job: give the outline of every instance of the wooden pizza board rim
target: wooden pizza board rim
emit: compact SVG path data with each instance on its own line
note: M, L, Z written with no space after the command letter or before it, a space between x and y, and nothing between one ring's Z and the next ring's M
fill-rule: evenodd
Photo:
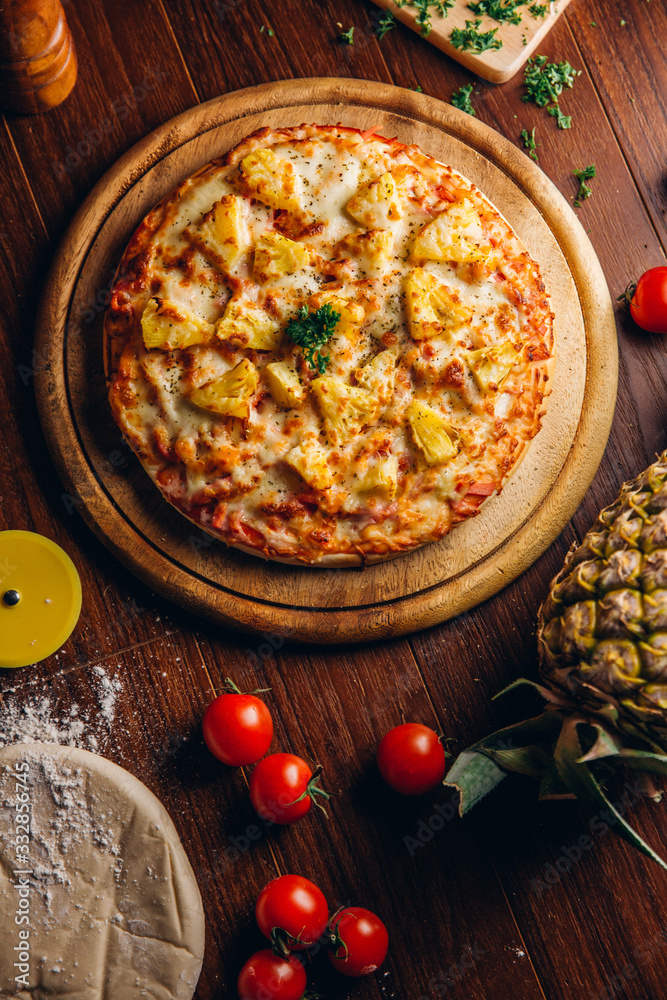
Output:
M483 123L434 98L386 84L343 78L314 78L261 85L223 95L184 112L159 127L125 153L97 183L76 214L59 247L50 270L39 307L35 340L36 356L43 360L34 373L37 404L45 435L59 475L94 533L129 569L156 591L191 611L225 625L243 630L287 634L294 641L329 643L385 638L423 629L472 608L511 582L533 563L558 536L580 504L599 466L611 427L618 369L616 330L612 304L599 261L573 210L541 170L508 140ZM420 120L466 143L505 173L542 214L568 263L577 291L587 332L586 390L574 444L556 479L527 520L491 552L461 574L419 592L368 605L340 608L295 606L239 593L205 578L153 544L110 497L85 458L79 433L72 417L66 376L67 320L70 301L89 252L106 219L130 187L165 157L197 136L225 124L270 109L319 103L361 106ZM149 545L151 556L147 561L133 551L139 539ZM284 611L291 611L289 627L285 628ZM466 587L456 587L465 576Z

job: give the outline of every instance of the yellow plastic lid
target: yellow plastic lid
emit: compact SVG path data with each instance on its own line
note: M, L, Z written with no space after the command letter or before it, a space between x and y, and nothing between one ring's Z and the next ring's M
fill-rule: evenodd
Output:
M36 533L18 530L0 531L0 668L15 668L30 665L46 658L59 649L71 634L79 618L82 601L80 578L74 564L64 550L48 538Z

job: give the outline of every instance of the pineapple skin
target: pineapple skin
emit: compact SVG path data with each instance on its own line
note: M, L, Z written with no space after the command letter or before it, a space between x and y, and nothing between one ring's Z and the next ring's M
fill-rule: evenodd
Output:
M649 733L652 742L667 749L667 451L635 479L624 484L615 503L604 509L580 545L573 545L563 567L551 583L549 594L539 611L538 634L542 678L551 686L566 692L585 708L612 716L617 728L642 736Z

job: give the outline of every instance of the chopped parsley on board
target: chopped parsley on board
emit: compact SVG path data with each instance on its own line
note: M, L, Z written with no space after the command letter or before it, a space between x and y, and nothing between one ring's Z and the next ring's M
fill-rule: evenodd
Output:
M547 108L548 114L557 118L557 124L559 129L567 129L571 128L572 121L572 117L564 115L561 110L559 104L556 104Z
M573 174L579 181L579 190L574 201L574 206L579 208L584 200L590 197L592 193L592 189L586 182L591 179L596 177L596 166L593 164L579 170L574 169Z
M501 48L503 43L496 35L498 27L485 32L480 32L481 18L473 21L466 20L466 25L464 29L454 28L450 36L450 41L454 48L478 54L488 50L496 50Z
M386 11L376 24L375 33L379 40L382 40L388 32L394 29L397 23L396 19L391 11Z
M471 103L471 98L473 90L473 84L470 84L462 86L452 94L451 102L453 106L473 116L477 115Z
M417 12L416 23L420 26L422 37L428 37L432 29L432 14L434 13L446 18L450 9L454 6L456 0L395 0L396 4L399 8L410 6L415 8Z
M501 23L508 23L516 25L521 24L521 14L518 8L524 5L525 0L473 0L473 2L469 2L467 6L476 16L486 15Z
M327 303L311 313L306 305L301 306L295 317L290 320L286 327L286 333L297 346L301 347L306 361L311 370L323 374L330 359L330 355L323 355L322 349L333 335L336 325L340 318L340 313L334 311L330 303Z
M525 149L528 151L530 157L538 164L538 155L536 151L535 126L530 133L525 129L522 130L520 134L524 144Z

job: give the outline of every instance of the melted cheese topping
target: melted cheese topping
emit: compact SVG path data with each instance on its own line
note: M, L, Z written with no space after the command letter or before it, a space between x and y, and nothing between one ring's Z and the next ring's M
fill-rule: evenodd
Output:
M167 499L217 537L273 558L336 562L339 557L382 558L440 537L501 486L539 426L553 346L552 318L538 269L500 214L460 175L412 147L339 127L303 126L295 130L259 131L226 156L187 180L144 221L126 252L107 316L106 333L116 363L109 395L116 420ZM313 313L327 304L340 317L323 351L329 358L324 372L315 371L285 330L301 309Z

